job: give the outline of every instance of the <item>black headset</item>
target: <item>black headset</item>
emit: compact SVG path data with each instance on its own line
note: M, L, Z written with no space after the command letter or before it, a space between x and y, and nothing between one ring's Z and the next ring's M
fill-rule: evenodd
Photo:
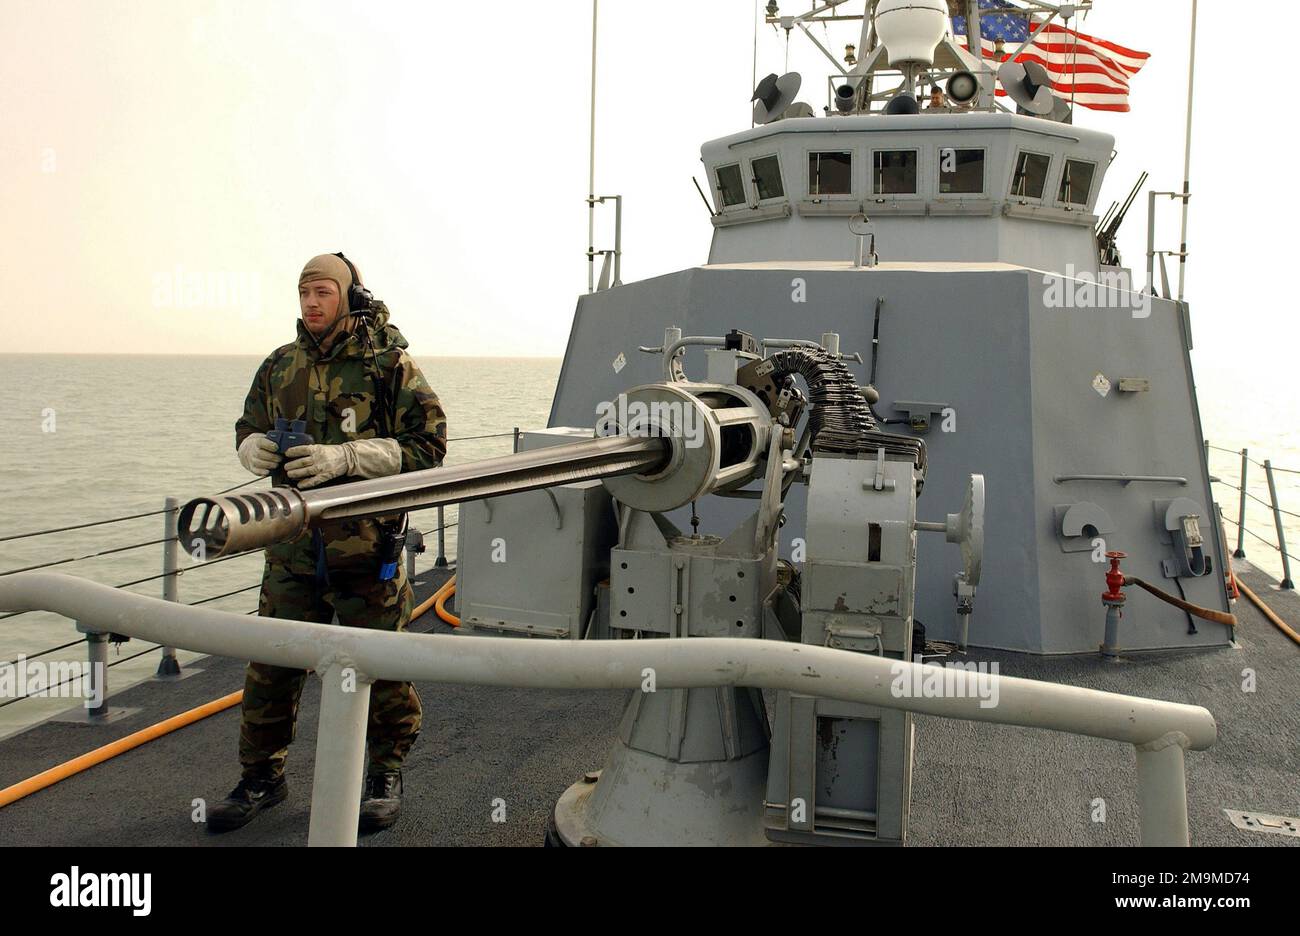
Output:
M348 313L363 315L371 311L374 300L373 295L360 281L356 268L348 258L341 252L333 254L344 261L350 272L352 281L348 289L346 299Z

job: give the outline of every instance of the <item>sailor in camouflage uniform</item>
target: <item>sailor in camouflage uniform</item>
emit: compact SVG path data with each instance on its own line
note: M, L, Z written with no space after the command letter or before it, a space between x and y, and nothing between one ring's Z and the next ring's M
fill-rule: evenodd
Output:
M339 254L314 257L301 272L299 288L301 312L297 340L274 351L258 369L235 429L240 462L253 473L302 489L437 467L446 453L446 418L438 399L405 349L408 341L389 323L388 308L354 286L354 266ZM396 631L404 629L413 608L412 590L400 562L393 579L380 580L378 551L382 524L400 524L400 516L327 522L292 541L267 548L259 615L329 624L336 613L341 625ZM243 778L228 798L209 809L208 826L213 832L237 828L288 795L283 766L293 736L305 672L253 662L247 667L239 745ZM421 728L421 703L411 683L378 681L371 688L368 734L369 767L361 810L362 830L387 827L397 818L402 790L401 767ZM291 447L282 456L267 435L278 417L305 420L314 444Z

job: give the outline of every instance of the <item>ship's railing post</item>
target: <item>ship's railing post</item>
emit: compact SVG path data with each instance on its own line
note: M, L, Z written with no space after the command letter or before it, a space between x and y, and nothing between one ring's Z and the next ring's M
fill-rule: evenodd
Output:
M1184 748L1187 738L1177 733L1172 733L1152 743L1135 746L1137 763L1139 808L1140 812L1140 844L1147 847L1188 847L1190 843L1187 808Z
M87 631L86 638L89 666L88 699L98 699L98 704L86 708L86 715L93 720L104 720L109 713L107 675L108 645L110 634L103 632ZM83 629L80 621L77 629Z
M179 601L178 549L177 518L179 507L178 499L174 497L166 497L164 515L164 537L163 548L162 577L163 600L174 602ZM181 671L174 647L164 645L155 678L178 677Z
M1148 193L1148 220L1146 286L1147 293L1153 297L1168 299L1172 297L1165 260L1166 256L1177 256L1183 264L1187 255L1185 243L1176 251L1164 250L1159 252L1155 246L1156 201L1158 196L1166 196L1173 200L1181 199L1185 207L1191 197L1189 191L1185 190L1181 192L1162 192L1152 191ZM1161 267L1163 294L1156 292L1154 278L1155 264L1158 257Z
M1238 538L1237 547L1233 554L1234 558L1245 558L1246 554L1244 550L1244 539L1246 532L1247 483L1248 455L1248 449L1244 447L1241 451L1241 466L1239 487L1240 495L1240 500L1238 526Z
M513 428L513 434L512 453L518 453L519 449L520 433L521 429L517 426Z
M446 553L445 531L446 527L444 505L439 505L436 510L437 514L437 553L434 564L436 568L445 568L448 564Z
M356 846L364 761L366 754L366 735L371 683L350 667L337 662L329 665L322 676L322 692L309 827L309 846Z
M1271 504L1274 515L1275 525L1283 569L1282 589L1294 589L1294 584L1292 580L1283 524L1271 460L1265 459L1263 464L1270 495Z
M1155 243L1155 210L1157 193L1151 190L1148 194L1148 228L1146 266L1146 287L1148 294L1152 296L1156 295L1154 283Z
M587 253L589 264L589 293L604 290L608 288L621 286L622 226L623 195L594 196L594 194L587 199L589 207L589 245ZM596 205L603 204L612 199L615 204L615 241L613 249L596 249L594 245L594 214ZM602 256L603 262L600 277L596 279L594 269L595 256ZM609 278L612 266L612 284Z
M622 222L622 195L615 195L615 231L614 264L613 272L614 278L613 286L617 287L622 285L621 274L621 266L622 244L621 236Z
M405 548L407 575L408 581L415 583L415 557L425 551L424 538L422 532L413 528L409 528L406 535Z

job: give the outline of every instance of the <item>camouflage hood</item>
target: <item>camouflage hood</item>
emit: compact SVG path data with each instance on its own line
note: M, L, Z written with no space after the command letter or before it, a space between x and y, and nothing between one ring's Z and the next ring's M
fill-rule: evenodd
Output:
M358 329L366 326L367 322L371 332L375 352L378 356L388 351L402 351L410 346L398 328L390 323L390 313L383 301L375 300L370 315L365 318L355 315L349 315L340 320L336 328L339 333L331 347L322 354L320 350L322 342L312 335L301 318L297 319L297 338L295 343L314 361L330 361L362 356L367 353L364 342Z

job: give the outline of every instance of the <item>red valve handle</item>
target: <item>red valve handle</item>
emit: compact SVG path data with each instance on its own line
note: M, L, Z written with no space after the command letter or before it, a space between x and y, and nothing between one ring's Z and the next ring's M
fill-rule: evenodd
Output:
M1110 551L1105 554L1110 561L1110 567L1105 576L1108 589L1102 596L1104 601L1121 602L1125 600L1125 596L1121 589L1124 584L1124 575L1120 568L1120 560L1127 558L1127 554L1119 551Z

